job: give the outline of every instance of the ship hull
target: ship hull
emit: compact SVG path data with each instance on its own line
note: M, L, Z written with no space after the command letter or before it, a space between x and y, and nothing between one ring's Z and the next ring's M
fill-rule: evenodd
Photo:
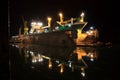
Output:
M22 41L23 43L32 44L47 45L52 46L50 45L54 46L69 47L74 47L75 45L74 40L71 36L70 38L70 35L65 33L65 31L58 31L56 32L52 32L39 34L25 35L24 36Z
M96 38L95 35L89 35L85 33L82 33L82 29L84 28L83 25L84 27L84 23L78 23L74 24L70 27L67 26L67 29L66 26L60 26L60 30L45 32L39 33L35 33L23 35L21 35L17 38L14 40L12 41L14 42L18 41L26 44L35 44L44 45L55 46L68 47L72 47L80 45L83 45L81 46L88 44L86 45L91 45L96 42Z
M65 31L61 31L51 32L45 33L33 34L23 35L19 37L15 40L11 41L14 43L16 43L20 42L18 43L31 44L43 45L54 46L68 47L83 46L95 46L96 40L95 38L91 38L91 36L89 36L86 34L80 32L80 34L78 29L78 31L76 30L67 30Z

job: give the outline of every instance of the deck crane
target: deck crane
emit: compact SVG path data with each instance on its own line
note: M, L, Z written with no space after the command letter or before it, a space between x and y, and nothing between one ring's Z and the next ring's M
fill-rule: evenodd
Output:
M22 18L24 25L24 35L28 34L28 32L27 21L24 20L23 15Z
M61 20L56 22L60 25L65 25L67 23L71 22L72 25L74 23L72 22L78 19L76 18L72 18L68 20L65 20L64 22L62 13L59 13L60 19ZM84 23L84 13L82 12L80 16L82 17L80 19L79 22Z

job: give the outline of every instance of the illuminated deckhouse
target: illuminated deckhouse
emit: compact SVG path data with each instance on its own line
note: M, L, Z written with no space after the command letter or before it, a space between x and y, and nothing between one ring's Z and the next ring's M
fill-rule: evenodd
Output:
M30 32L31 34L35 32L38 33L40 32L40 28L44 25L43 24L42 22L32 22L31 24L31 28Z

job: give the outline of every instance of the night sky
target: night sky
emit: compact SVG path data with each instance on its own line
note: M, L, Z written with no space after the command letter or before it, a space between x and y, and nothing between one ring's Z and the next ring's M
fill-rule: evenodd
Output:
M47 25L47 20L45 19L49 16L52 17L52 21L55 22L53 21L59 20L58 12L62 12L65 17L64 18L64 19L68 19L72 17L79 17L79 16L82 11L85 12L85 19L88 23L89 25L97 27L100 33L100 39L104 41L117 42L120 40L118 30L118 26L113 26L113 12L112 8L113 6L111 1L109 0L10 0L9 6L10 16L10 35L17 35L18 33L18 29L23 26L22 15L24 18L24 19L28 21L28 23L33 19L38 19Z

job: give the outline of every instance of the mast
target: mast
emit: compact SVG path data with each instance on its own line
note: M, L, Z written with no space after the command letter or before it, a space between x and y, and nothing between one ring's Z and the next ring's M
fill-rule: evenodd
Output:
M49 17L47 18L48 22L48 27L51 27L51 18Z
M8 1L8 36L10 39L10 4L9 0Z
M80 16L81 16L80 22L84 22L84 13L82 12Z
M28 34L28 32L27 21L24 20L23 15L22 18L24 25L24 35Z
M60 19L60 23L64 22L63 21L63 17L62 13L59 13Z

